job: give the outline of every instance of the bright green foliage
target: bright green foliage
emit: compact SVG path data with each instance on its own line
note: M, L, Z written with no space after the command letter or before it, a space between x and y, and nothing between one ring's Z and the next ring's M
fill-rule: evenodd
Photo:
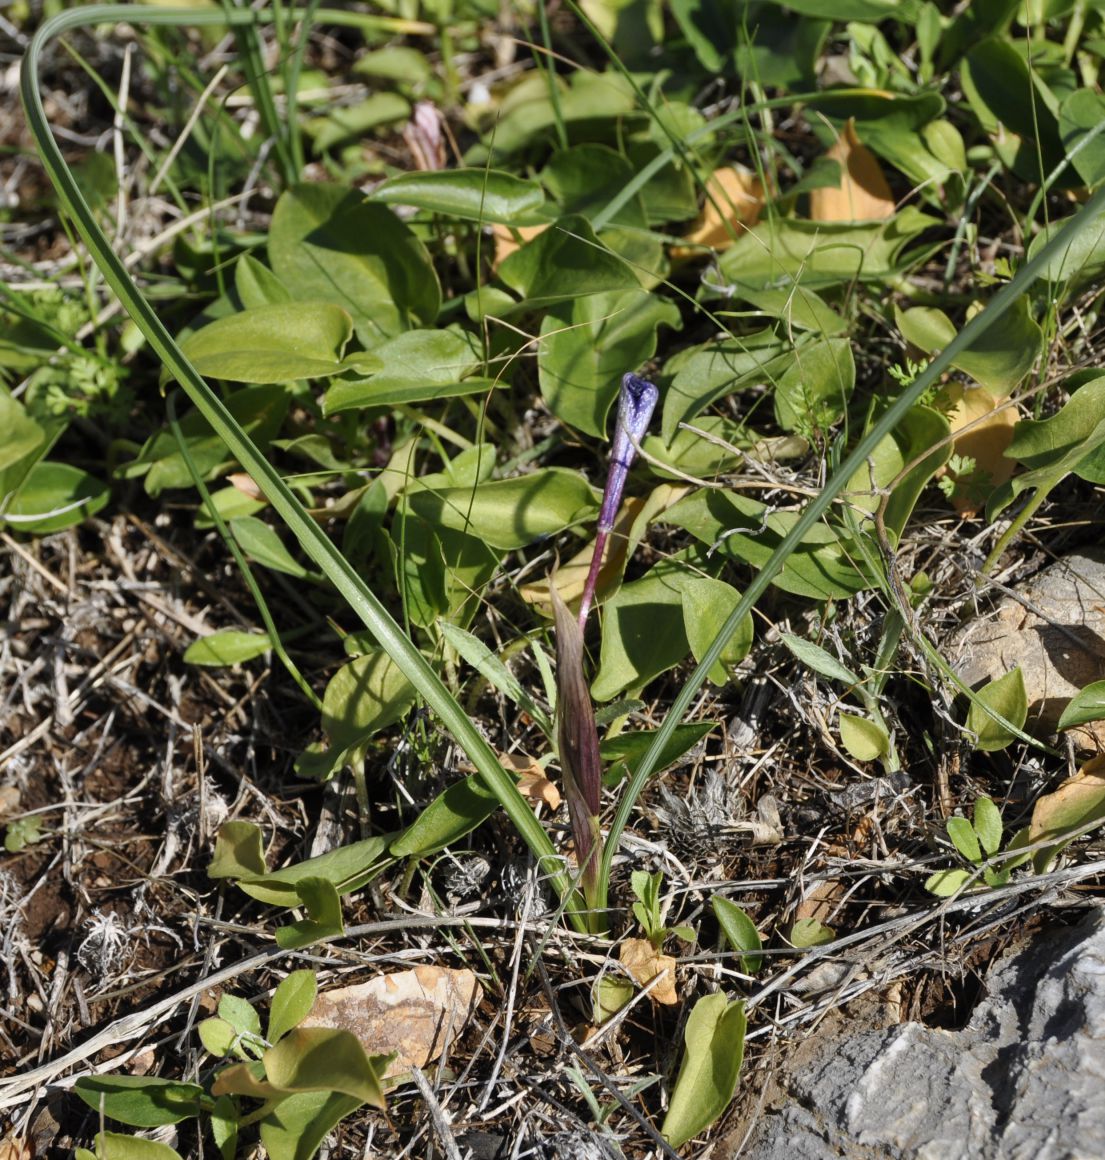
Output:
M939 897L948 897L971 885L1002 886L1010 880L1012 870L1025 863L1030 855L1015 852L1028 843L1028 830L1019 831L1010 841L1005 854L998 857L1004 830L1000 812L991 798L983 796L976 800L972 821L955 815L947 820L947 836L961 857L972 865L973 869L949 869L936 872L925 881L925 889Z
M663 924L660 903L660 891L663 876L661 872L650 873L643 871L634 871L631 876L631 887L638 900L632 907L632 911L647 939L659 950L669 936L674 935L686 942L693 942L696 936L692 928L685 926L668 927Z
M987 752L998 751L1005 748L1020 735L1027 717L1027 699L1023 675L1018 667L1003 676L985 685L972 696L966 722L966 730L975 736L975 748Z
M82 1101L108 1118L142 1129L172 1124L191 1118L208 1117L222 1156L235 1157L240 1129L257 1121L270 1155L296 1160L311 1160L328 1132L344 1117L366 1103L383 1109L382 1074L388 1057L368 1057L358 1039L348 1031L298 1026L310 1013L317 992L314 971L298 969L287 976L275 990L270 1010L267 1040L261 1036L261 1021L253 1005L232 993L221 996L217 1016L202 1021L197 1031L206 1050L216 1058L236 1061L216 1071L207 1086L147 1077L119 1076L83 1077L74 1086ZM110 1160L172 1160L178 1153L164 1145L113 1133L98 1135L96 1156ZM260 1111L249 1110L242 1100L263 1100Z
M715 1121L727 1107L735 1091L743 1059L744 1039L747 1023L741 1001L731 1001L721 992L699 998L689 1016L684 1034L685 1050L662 1129L664 1137L672 1147L680 1147Z
M765 958L761 953L762 944L758 930L749 916L738 905L719 895L714 895L711 904L725 939L733 949L741 953L741 964L744 971L749 974L753 974L760 970Z
M1093 83L1103 24L1095 5L1080 5L1066 40L1056 34L1065 6L877 0L647 0L630 10L613 0L590 0L581 8L610 45L589 43L586 69L539 54L540 67L465 109L463 165L443 147L444 168L397 173L396 131L424 98L456 120L457 53L478 60L487 4L401 6L393 15L266 6L196 9L199 35L234 35L238 49L228 84L247 94L260 130L239 136L221 99L199 111L164 185L180 205L212 205L250 180L276 191L271 227L247 233L215 207L143 270L142 293L103 233L115 210L115 168L103 154L83 163L78 186L49 136L34 81L45 44L84 19L74 6L34 41L23 88L29 117L65 214L88 247L82 293L0 290L0 517L5 535L51 535L108 508L111 473L182 509L197 486L240 468L259 488L221 486L194 522L201 533L223 521L267 591L295 592L305 624L215 632L186 651L195 665L246 663L308 635L315 660L324 615L351 644L299 685L309 699L322 690L322 742L306 740L297 771L321 779L364 760L418 703L427 705L478 770L453 782L401 828L270 874L257 828L224 827L211 869L261 901L300 912L277 936L293 947L341 931L340 898L401 858L429 858L504 807L578 927L577 896L550 837L457 698L473 670L550 735L550 711L505 659L546 632L539 610L515 600L511 581L577 555L592 534L611 406L622 372L650 374L662 389L661 420L629 482L631 501L591 638L595 697L678 691L660 728L606 741L607 788L620 790L599 879L604 900L621 834L648 779L704 735L681 718L706 680L728 686L754 644L752 613L830 626L857 593L886 606L877 656L834 654L791 635L783 645L854 704L826 722L853 760L898 765L881 698L911 611L896 606L923 589L903 575L915 509L943 508L933 482L951 454L949 423L927 405L952 368L1023 408L1008 453L1019 472L992 496L988 517L1028 499L985 570L1064 478L1105 481L1102 380L1090 371L1052 388L1043 361L1078 345L1094 306L1070 307L1105 271L1103 197L1049 224L1059 194L1073 206L1105 176L1102 100ZM236 1086L206 1106L224 1157L236 1149L238 1102L282 1082L280 1123L263 1117L262 1143L279 1160L309 1154L339 1117L375 1093L338 1043L325 1045L353 1068L304 1091L296 1051L287 1069L233 1003L201 1035L240 1060ZM744 1013L713 995L696 1008L665 1132L682 1143L722 1111L738 1069L712 1056L715 1031L731 1048ZM815 220L807 195L840 183L840 164L819 157L851 125L885 171L894 199L882 220ZM684 243L711 174L740 157L754 157L764 198L720 243ZM1002 820L987 798L947 830L965 863L929 880L943 894L996 869ZM1024 729L1024 688L1016 672L976 693L965 724L983 751L999 751ZM339 19L358 29L356 73L373 91L349 103L296 50ZM191 401L179 437L162 422L150 367L157 358ZM762 962L755 926L718 899L714 912L747 971ZM1003 218L1029 249L976 264L1000 194ZM932 360L898 379L886 372L885 339L894 327ZM131 9L83 16L153 28L171 45L179 12ZM135 321L118 332L97 320L95 265ZM1101 690L1091 685L1067 707L1064 729L1101 717ZM662 933L653 881L638 881L638 919L653 938ZM809 919L789 931L794 946L819 946L833 932ZM106 426L109 448L85 453L76 419ZM101 1154L132 1154L105 1132ZM855 84L825 86L839 63ZM272 19L276 58L260 52ZM347 626L335 596L366 626Z

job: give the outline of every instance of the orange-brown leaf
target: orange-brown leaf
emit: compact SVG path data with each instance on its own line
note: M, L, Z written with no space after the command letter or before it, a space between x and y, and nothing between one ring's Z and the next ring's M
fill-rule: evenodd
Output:
M810 194L810 218L816 221L857 221L882 220L892 216L895 210L895 200L888 183L874 154L860 142L856 134L854 121L850 119L835 143L826 153L826 157L840 164L841 178L839 186L815 189Z
M676 962L673 957L660 953L649 940L632 938L624 940L619 953L620 962L640 985L646 986L664 972L664 976L648 994L655 1003L670 1005L679 1003L676 987Z
M709 247L719 251L729 247L747 229L756 224L764 202L764 187L758 176L740 165L716 169L706 184L707 196L701 213L685 237L687 244L673 248L672 255L676 259L695 255L700 247Z

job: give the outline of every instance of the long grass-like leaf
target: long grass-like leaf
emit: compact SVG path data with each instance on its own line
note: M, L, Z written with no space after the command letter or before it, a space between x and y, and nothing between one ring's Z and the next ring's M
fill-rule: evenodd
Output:
M23 62L19 85L29 127L35 138L44 167L104 278L170 373L255 482L296 537L304 552L316 563L462 747L566 903L573 920L581 925L573 884L539 822L490 747L425 658L319 526L311 518L277 472L182 353L177 344L131 278L98 225L51 134L38 87L39 64L47 44L71 29L121 22L169 26L243 26L268 17L249 9L160 8L130 5L100 5L66 11L45 22L34 35Z

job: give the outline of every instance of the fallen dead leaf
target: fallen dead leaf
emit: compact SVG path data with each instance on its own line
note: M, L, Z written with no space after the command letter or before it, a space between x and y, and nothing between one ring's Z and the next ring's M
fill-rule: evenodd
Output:
M646 986L661 973L666 972L664 976L648 994L655 1003L669 1005L677 1004L679 1000L676 990L676 962L673 957L660 953L648 939L626 939L620 948L619 958L622 964L640 985Z
M521 775L517 787L521 794L533 803L543 802L553 811L557 810L561 803L561 796L557 787L547 776L544 770L535 759L523 754L498 753L500 762L508 769Z
M1016 463L1003 455L1012 438L1013 429L1019 417L1016 406L1002 406L1004 399L997 398L981 387L954 383L944 388L940 395L940 405L947 415L954 438L953 454L964 460L972 460L974 465L962 477L946 465L939 474L950 476L956 482L950 498L957 511L965 517L973 516L982 509L993 490L1011 479Z
M266 498L264 494L250 475L244 472L237 472L229 475L227 479L238 491L249 498L259 502L264 502Z
M833 879L816 879L806 890L795 911L795 920L813 919L823 924L829 924L846 893L844 882ZM830 847L830 852L846 858L849 854L848 848L834 844L835 848Z
M873 153L858 140L853 119L849 119L843 131L825 156L841 165L840 186L815 189L810 192L810 218L815 221L859 221L882 220L892 216L895 210L895 199L878 162Z
M444 1053L463 1029L482 997L482 987L472 970L420 966L411 970L381 975L362 983L320 993L311 1014L302 1025L347 1030L358 1036L368 1055L396 1053L385 1078L396 1079L415 1067L420 1068Z
M756 225L764 202L764 187L757 174L741 166L718 168L706 183L706 199L701 213L685 236L685 244L674 247L671 252L674 259L692 257L700 252L700 247L709 247L717 251L725 250L739 237L743 230Z
M511 227L501 223L497 223L492 226L491 232L494 242L494 256L492 264L492 270L497 272L501 263L514 252L519 249L521 244L537 236L548 227L544 224ZM515 233L520 240L516 240Z
M1105 755L1100 755L1085 764L1075 775L1062 783L1057 790L1038 799L1033 810L1029 835L1030 844L1054 838L1105 818ZM1037 870L1043 871L1068 841L1059 841L1053 846L1040 851L1035 858Z

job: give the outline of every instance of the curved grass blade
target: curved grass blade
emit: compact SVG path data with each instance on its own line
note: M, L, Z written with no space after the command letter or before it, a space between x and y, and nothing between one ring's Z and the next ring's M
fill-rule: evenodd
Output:
M301 504L183 354L104 236L53 138L38 88L38 69L45 48L53 39L73 29L120 22L176 26L241 26L267 17L248 9L159 8L131 5L99 5L65 11L45 22L35 34L23 61L19 83L28 125L36 141L43 165L99 270L162 362L256 483L296 537L304 552L315 562L457 740L500 803L566 905L573 922L580 926L578 895L546 833L489 746L425 658Z

